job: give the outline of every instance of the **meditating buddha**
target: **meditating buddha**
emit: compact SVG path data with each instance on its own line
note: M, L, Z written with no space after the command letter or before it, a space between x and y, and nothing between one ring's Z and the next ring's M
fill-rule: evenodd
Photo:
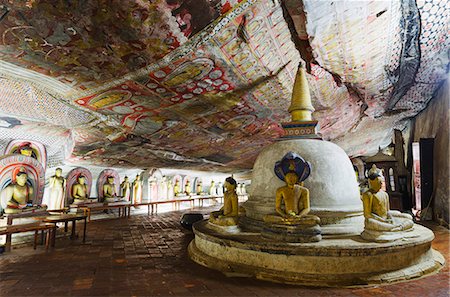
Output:
M16 181L8 186L2 190L1 197L7 201L7 206L5 210L5 214L11 214L20 213L26 211L30 211L37 208L36 206L33 206L32 198L33 196L33 187L27 184L28 176L25 171L20 171L16 176Z
M276 193L275 210L278 215L267 215L263 218L265 222L279 224L292 224L296 225L300 224L313 225L320 223L320 219L316 216L307 214L310 212L310 202L309 191L302 183L310 174L310 163L305 161L298 155L289 151L282 160L277 162L275 166L275 172L278 178L284 181L287 184L277 189Z
M72 189L72 195L75 204L83 203L87 201L89 197L88 195L88 191L87 186L85 183L86 179L86 177L82 175L79 175L77 179L77 183L73 184Z
M238 196L236 192L237 183L233 177L227 177L224 184L226 191L224 194L224 203L222 208L218 211L212 212L210 215L209 222L217 225L226 226L232 226L237 225L238 221L239 210L238 201Z
M103 196L105 200L107 202L115 199L117 195L116 192L116 186L114 182L114 178L113 176L109 176L108 175L107 180L103 186Z
M390 210L389 200L389 196L386 192L382 190L382 186L384 179L382 172L374 164L368 173L368 181L369 189L362 194L363 207L364 211L365 223L364 231L361 235L364 239L372 241L387 241L402 238L403 231L412 231L414 223L411 216L397 211Z

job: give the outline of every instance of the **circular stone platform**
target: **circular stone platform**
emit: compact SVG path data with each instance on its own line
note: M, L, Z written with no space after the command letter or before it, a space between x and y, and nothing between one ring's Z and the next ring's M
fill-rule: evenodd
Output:
M242 276L283 283L313 286L356 286L389 283L417 278L438 271L443 265L445 261L441 254L431 248L431 242L434 238L432 231L420 225L414 225L414 230L406 234L407 238L393 242L383 243L366 242L358 235L323 236L322 241L313 243L285 243L273 241L262 237L260 233L242 232L238 234L229 234L218 231L210 227L207 221L202 221L194 225L195 238L188 247L190 258L199 264L222 272L228 276Z

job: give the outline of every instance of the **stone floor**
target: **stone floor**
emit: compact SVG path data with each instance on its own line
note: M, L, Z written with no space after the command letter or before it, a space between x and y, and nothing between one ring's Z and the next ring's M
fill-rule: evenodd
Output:
M47 252L40 245L36 251L29 247L15 248L12 252L0 255L0 296L362 296L449 296L449 264L437 274L414 281L383 286L341 289L327 288L313 288L274 284L246 278L226 278L221 273L207 269L190 261L185 248L193 237L191 233L181 228L178 222L183 211L150 216L137 214L128 219L112 218L92 221L88 226L88 241L83 245L80 239L72 241L67 238L59 238L56 243L56 247ZM449 231L443 227L431 226L437 236L432 245L445 256L448 264L449 254ZM203 209L205 213L211 210Z

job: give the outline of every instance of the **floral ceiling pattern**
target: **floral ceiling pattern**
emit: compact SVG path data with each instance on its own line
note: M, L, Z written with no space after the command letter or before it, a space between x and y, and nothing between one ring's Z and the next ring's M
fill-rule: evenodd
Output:
M24 131L48 146L58 143L53 150L55 163L68 160L95 165L145 168L152 167L194 168L207 170L232 171L250 169L258 153L282 134L279 124L289 118L287 110L297 66L302 60L306 62L311 91L323 138L337 142L352 156L372 154L381 146L389 145L393 127L402 127L406 120L424 109L439 85L448 76L448 32L449 8L441 1L396 1L348 2L300 0L285 0L210 1L206 0L92 1L60 1L54 6L47 1L22 1L0 4L0 141L23 136ZM65 153L59 153L63 144Z

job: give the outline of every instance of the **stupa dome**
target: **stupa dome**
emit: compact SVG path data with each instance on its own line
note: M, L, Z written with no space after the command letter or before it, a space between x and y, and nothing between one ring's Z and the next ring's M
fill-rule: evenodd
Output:
M319 216L323 220L321 224L339 227L339 231L335 228L333 233L350 233L360 231L363 227L363 220L362 215L363 207L355 174L351 161L343 150L338 146L330 142L316 139L293 139L276 142L263 150L258 157L253 168L249 200L245 203L246 215L250 220L263 221L263 215L274 213L275 194L277 189L285 184L275 175L274 168L275 163L279 160L288 152L294 152L312 164L311 174L304 182L305 187L309 189L310 193L311 212Z

